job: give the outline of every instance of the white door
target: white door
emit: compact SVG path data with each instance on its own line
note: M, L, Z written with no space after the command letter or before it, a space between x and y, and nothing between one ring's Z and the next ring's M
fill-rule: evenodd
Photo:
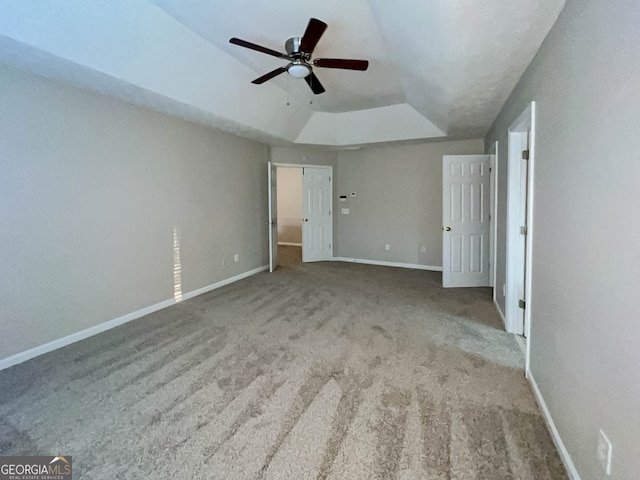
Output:
M277 247L278 243L277 210L277 175L276 168L270 160L268 163L268 211L269 243L269 267L271 273L277 268Z
M531 316L530 304L531 298L531 268L532 248L530 239L532 232L533 190L535 147L535 101L531 103L512 124L508 131L507 210L507 224L505 296L505 325L508 332L529 337ZM526 353L526 366L530 354ZM529 345L527 341L527 352L529 352Z
M527 193L528 183L528 161L523 154L520 159L519 203L518 207L520 222L520 235L518 239L516 255L516 261L519 266L516 281L516 287L519 309L516 314L519 324L523 325L523 335L527 336L527 330L525 327L525 312L523 302L526 306L526 278L527 274L526 269L527 225L527 201L528 197ZM529 147L529 131L521 132L522 151L527 152L526 156L528 157Z
M333 257L332 240L332 194L331 181L332 167L303 167L303 188L302 261L307 262L329 260Z
M490 204L490 155L485 155L443 156L443 287L466 287L489 286L489 238L490 224L489 220Z

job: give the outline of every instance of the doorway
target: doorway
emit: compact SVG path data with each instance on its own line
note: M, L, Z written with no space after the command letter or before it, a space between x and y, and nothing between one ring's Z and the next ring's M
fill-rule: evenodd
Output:
M526 340L525 351L526 372L529 367L531 324L531 301L533 213L534 204L533 197L535 154L535 102L531 102L512 124L508 132L508 168L507 191L507 242L506 249L505 318L507 331L524 336Z
M277 225L278 235L277 245L278 251L277 266L288 266L302 263L302 226L303 222L302 195L302 181L303 169L299 167L278 167L276 171L277 179L277 215L278 221Z
M323 165L278 164L268 161L269 203L269 259L270 271L274 271L278 265L297 263L297 256L301 255L300 262L309 262L329 260L333 259L332 167ZM278 184L281 179L286 184L280 189ZM286 255L279 260L279 253ZM279 239L282 231L284 238ZM301 248L299 254L296 248ZM281 220L280 214L285 215ZM279 196L283 195L282 201Z

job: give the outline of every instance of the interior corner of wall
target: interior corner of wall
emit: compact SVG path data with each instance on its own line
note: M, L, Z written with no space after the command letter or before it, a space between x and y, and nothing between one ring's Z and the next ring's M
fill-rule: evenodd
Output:
M333 113L323 112L314 112L302 128L293 143L307 144L330 145L336 145L338 128L337 124L339 119L339 115Z

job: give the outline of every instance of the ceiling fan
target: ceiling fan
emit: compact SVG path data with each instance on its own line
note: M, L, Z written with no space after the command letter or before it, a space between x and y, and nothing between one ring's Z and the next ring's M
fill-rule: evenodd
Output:
M365 60L322 58L311 60L311 56L317 44L327 27L327 24L315 18L311 18L303 36L289 38L285 43L286 54L234 37L228 41L233 44L254 50L290 61L286 66L280 67L252 81L253 84L261 84L285 72L296 78L304 78L314 94L320 94L326 91L313 71L313 67L355 70L363 71L367 70L369 62Z

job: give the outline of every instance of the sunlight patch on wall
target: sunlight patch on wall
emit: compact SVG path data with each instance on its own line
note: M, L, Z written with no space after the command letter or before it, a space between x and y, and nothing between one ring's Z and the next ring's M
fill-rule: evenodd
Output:
M183 298L182 293L181 268L180 249L180 244L178 228L174 226L173 229L173 271L174 293L174 298L176 302L181 302Z

